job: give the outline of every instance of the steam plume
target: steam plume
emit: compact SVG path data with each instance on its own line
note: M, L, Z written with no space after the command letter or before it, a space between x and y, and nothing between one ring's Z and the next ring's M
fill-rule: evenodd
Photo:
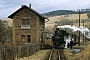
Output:
M72 32L80 31L82 34L85 34L83 35L90 39L90 33L89 29L82 26L78 27L69 25L62 25L64 26L59 26L56 28L68 28L72 30Z

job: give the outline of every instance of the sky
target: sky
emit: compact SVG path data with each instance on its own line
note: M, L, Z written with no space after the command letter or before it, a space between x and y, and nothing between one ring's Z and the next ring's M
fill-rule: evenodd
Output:
M90 8L90 0L0 0L0 18L6 18L11 14L17 10L22 6L20 5L25 5L29 6L29 4L31 4L31 8L40 13L44 13L56 10L74 10L81 9Z

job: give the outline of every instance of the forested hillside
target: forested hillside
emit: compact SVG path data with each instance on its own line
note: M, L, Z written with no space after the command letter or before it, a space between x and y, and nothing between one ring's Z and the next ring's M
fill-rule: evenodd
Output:
M78 14L80 12L73 10L54 10L56 11L46 12L48 13L44 13L41 15L48 16L57 16L61 15L74 14ZM81 14L89 12L89 9L84 9L80 11Z

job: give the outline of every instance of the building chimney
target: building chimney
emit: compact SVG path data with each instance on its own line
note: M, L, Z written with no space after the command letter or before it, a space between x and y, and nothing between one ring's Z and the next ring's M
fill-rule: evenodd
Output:
M25 6L26 5L21 5L21 7Z
M29 8L31 8L31 2L29 5Z

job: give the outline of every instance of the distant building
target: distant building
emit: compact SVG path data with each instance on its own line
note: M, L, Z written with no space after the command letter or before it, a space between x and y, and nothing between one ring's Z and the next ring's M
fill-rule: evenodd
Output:
M12 37L13 45L15 46L25 44L38 43L43 42L44 38L44 33L43 33L45 29L45 17L41 15L37 12L31 8L31 3L29 7L28 7L25 5L21 5L21 8L20 8L9 16L7 17L13 19L13 25L12 32L13 30Z

